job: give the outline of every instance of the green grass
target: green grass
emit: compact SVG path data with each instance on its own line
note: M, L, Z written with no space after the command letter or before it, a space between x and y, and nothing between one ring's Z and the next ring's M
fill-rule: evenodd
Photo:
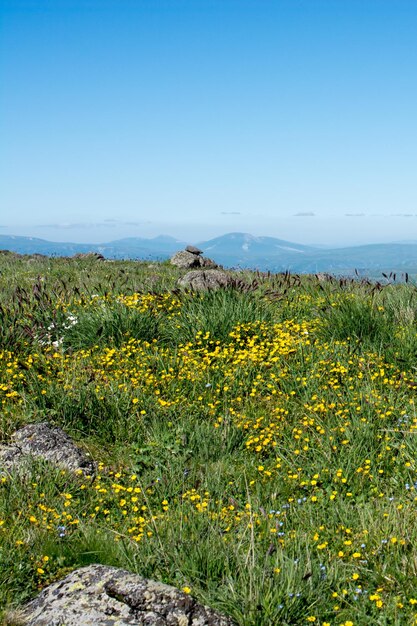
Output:
M310 276L240 274L232 289L197 294L176 289L180 271L168 265L127 262L100 263L89 260L14 258L0 255L0 440L5 442L18 426L43 419L62 427L101 464L95 477L74 476L35 460L24 474L4 475L0 483L0 616L34 596L42 588L75 568L93 562L115 565L182 588L187 586L198 599L226 613L243 626L267 626L274 624L398 625L415 623L417 612L416 576L417 442L416 390L417 312L416 288L410 284L378 286L344 279L322 281Z

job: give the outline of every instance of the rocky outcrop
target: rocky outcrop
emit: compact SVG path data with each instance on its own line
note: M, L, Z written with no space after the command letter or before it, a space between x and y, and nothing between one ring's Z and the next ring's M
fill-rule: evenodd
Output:
M184 269L200 268L204 267L211 268L216 268L218 267L216 263L210 259L202 256L202 251L195 247L189 245L184 250L176 252L170 259L171 264Z
M6 257L10 260L15 259L19 259L24 258L24 255L5 249L1 249L0 251L0 255Z
M95 463L73 441L62 429L52 426L46 422L30 424L16 431L11 437L10 445L0 445L0 471L11 471L23 469L31 457L45 460L60 468L75 472L80 469L85 475L93 475L95 471Z
M176 266L180 268L184 268L186 269L196 267L194 268L200 267L200 258L199 256L185 250L176 252L170 259L171 264Z
M105 261L105 258L101 253L97 252L89 252L85 253L78 253L73 256L74 259L81 259L90 260Z
M230 619L215 611L196 602L193 597L171 586L145 579L140 576L118 568L99 565L91 565L74 571L59 582L54 583L44 589L37 598L27 604L21 611L9 616L5 623L11 626L135 626L234 626Z
M333 278L332 275L331 275L327 273L317 273L315 275L319 282L325 282L332 281Z
M228 287L232 281L226 272L218 269L208 269L210 270L190 271L178 281L179 286L186 287L195 290L204 290L224 288Z

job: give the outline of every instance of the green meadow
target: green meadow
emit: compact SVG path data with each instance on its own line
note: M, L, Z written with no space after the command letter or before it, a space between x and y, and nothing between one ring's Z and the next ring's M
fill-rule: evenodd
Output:
M386 284L285 274L238 273L229 289L196 293L176 288L180 270L166 263L108 262L80 259L21 257L0 253L0 443L7 443L14 430L29 423L47 421L64 429L99 464L94 476L75 475L34 460L28 473L0 473L0 618L8 625L7 612L33 597L44 587L78 567L92 563L114 565L175 586L230 616L241 626L301 625L340 626L417 624L417 287L413 284Z

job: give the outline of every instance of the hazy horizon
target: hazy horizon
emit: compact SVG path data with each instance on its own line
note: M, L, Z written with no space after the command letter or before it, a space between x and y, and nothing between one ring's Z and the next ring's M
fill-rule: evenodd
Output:
M188 238L183 236L178 236L165 232L159 232L155 234L146 235L142 233L133 234L129 232L119 236L113 232L113 235L109 234L113 231L107 231L107 237L82 236L72 238L69 234L65 236L41 236L38 234L26 234L26 231L21 233L5 233L0 230L0 235L5 235L13 237L25 237L44 240L53 243L96 244L103 244L127 238L135 238L152 239L160 237L170 237L177 240L182 243L195 244L227 235L234 234L245 234L255 238L270 237L287 241L296 244L309 245L313 247L322 247L328 249L334 248L355 247L364 245L381 244L404 244L417 245L417 239L412 238L395 240L391 239L384 241L379 240L371 241L365 241L353 243L338 243L336 242L328 243L321 241L305 241L292 238L263 233L255 234L247 231L237 230L224 231L220 232L214 231L214 234L201 237Z
M39 237L47 240L98 243L126 237L153 237L163 233L193 243L234 231L316 245L343 246L411 240L417 232L417 72L417 2L409 0L174 0L0 0L0 133L0 234Z

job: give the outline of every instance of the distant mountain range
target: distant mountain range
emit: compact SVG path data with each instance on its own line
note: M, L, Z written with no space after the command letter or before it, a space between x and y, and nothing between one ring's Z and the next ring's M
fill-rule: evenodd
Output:
M327 272L334 274L352 274L355 270L361 274L374 275L379 272L407 272L412 275L417 275L417 243L370 244L352 247L328 249L317 246L308 246L270 237L257 237L243 233L230 233L209 240L193 243L203 250L204 254L225 267L258 269L264 271L280 272L288 270L292 272L303 273ZM163 260L168 258L175 252L185 247L189 243L167 236L160 236L153 238L127 238L100 244L85 244L62 242L52 242L38 238L0 235L0 249L5 249L22 254L32 254L36 253L51 256L71 256L78 253L97 252L110 259L130 259Z

